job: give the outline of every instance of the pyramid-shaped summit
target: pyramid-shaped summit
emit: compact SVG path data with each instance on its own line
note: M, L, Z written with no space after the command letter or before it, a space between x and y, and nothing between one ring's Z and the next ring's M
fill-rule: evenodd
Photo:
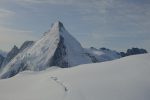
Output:
M13 60L6 65L1 74L1 78L6 78L11 77L22 71L26 70L30 70L37 71L43 70L51 66L55 66L64 67L62 68L70 67L82 64L90 63L92 62L90 58L89 57L85 55L84 51L80 44L75 38L71 36L67 30L65 29L63 24L59 21L58 21L54 23L49 31L44 34L42 38L35 42L30 48L26 49L18 54Z

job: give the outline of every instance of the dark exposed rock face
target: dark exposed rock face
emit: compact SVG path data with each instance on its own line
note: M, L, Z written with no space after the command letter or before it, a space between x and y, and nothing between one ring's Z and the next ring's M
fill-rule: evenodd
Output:
M52 62L53 63L49 66L58 66L64 68L69 67L68 61L67 63L64 59L64 58L66 55L66 48L64 44L64 39L61 35L60 37L60 41L58 45L58 48L56 50L52 59L53 59Z
M133 49L128 49L126 53L124 52L120 52L121 56L123 57L132 55L141 54L148 53L147 50L143 49L135 48L131 48Z
M120 52L121 57L123 57L127 56L125 52Z
M32 46L34 43L34 41L25 41L20 48L20 52L21 52L28 47Z
M95 63L100 62L96 59L97 58L89 53L85 53L86 55L90 57L93 63Z
M6 58L5 58L3 63L2 66L4 66L16 56L19 52L19 50L17 46L14 46L11 50L7 55Z
M98 50L103 50L110 51L110 49L103 47Z
M1 70L1 66L4 60L4 58L1 54L0 57L0 68Z
M144 49L134 48L130 49L128 49L126 54L128 55L126 56L130 55L141 54L146 53L148 52Z

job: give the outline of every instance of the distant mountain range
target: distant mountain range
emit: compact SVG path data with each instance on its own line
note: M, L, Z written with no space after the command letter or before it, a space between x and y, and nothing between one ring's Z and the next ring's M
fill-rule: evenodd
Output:
M132 55L141 54L148 53L147 50L140 48L142 49L136 48L131 48L133 49L129 49L125 52L120 52L120 55L123 57Z
M15 46L12 49L7 55L7 56L2 53L0 53L1 54L0 59L0 66L1 70L0 77L3 78L8 78L13 76L20 72L24 71L25 70L39 71L47 69L48 67L55 66L61 67L63 68L70 67L82 64L101 62L108 61L131 55L138 54L147 53L147 51L143 49L134 48L130 50L127 51L127 53L119 52L104 48L97 49L93 47L89 48L83 48L79 42L72 36L71 36L62 23L58 21L53 24L49 32L44 33L43 37L37 41L28 41L24 42L22 46L19 48Z

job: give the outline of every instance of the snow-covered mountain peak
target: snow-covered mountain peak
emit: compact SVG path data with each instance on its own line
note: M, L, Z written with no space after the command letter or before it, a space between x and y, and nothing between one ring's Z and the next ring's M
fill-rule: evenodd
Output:
M62 32L60 31L65 30L63 23L59 21L57 21L53 23L49 32Z
M84 50L79 42L65 29L63 24L59 21L58 21L54 23L49 31L45 33L43 37L37 41L30 47L26 49L21 52L12 60L6 65L0 76L2 77L0 78L6 78L11 77L22 71L27 70L40 71L52 66L66 67L70 67L82 64L92 63L91 58L87 56L84 52Z
M59 28L64 27L63 23L59 21L56 21L55 24L54 22L52 27L58 27Z

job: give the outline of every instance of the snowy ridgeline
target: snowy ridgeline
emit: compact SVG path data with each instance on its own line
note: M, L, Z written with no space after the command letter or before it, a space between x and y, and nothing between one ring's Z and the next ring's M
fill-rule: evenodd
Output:
M121 52L121 53L105 48L103 48L97 49L93 47L86 49L88 48L83 48L79 42L67 31L62 23L58 21L59 22L54 23L51 28L48 32L44 33L43 37L35 42L33 41L28 41L24 42L22 46L18 49L15 45L12 49L7 55L8 56L4 57L0 55L0 78L8 78L14 76L20 72L27 70L36 71L41 71L53 66L57 66L62 68L66 68L75 66L83 64L95 63L100 62L109 61L123 57L136 54L141 54L146 53L148 52L144 49L140 49L136 48L128 49L126 53L125 52Z
M110 60L117 59L121 57L117 52L109 50L97 50L92 48L88 49L84 49L76 39L70 35L68 31L66 30L61 22L57 22L53 24L50 30L51 31L46 32L43 37L34 43L24 43L24 45L19 49L15 47L12 50L12 52L8 53L8 55L4 61L2 65L2 67L0 75L1 78L8 78L13 76L19 73L20 72L27 70L35 71L39 71L47 69L48 67L55 66L61 67L63 68L75 66L83 64L93 63L97 62L101 62ZM29 48L28 46L29 44Z
M87 64L76 67L61 69L63 68L53 67L51 68L43 71L37 72L26 71L19 74L13 77L8 79L0 80L0 100L150 100L150 64L149 60L150 58L150 54L145 54L141 55L131 56L107 62L92 64Z

